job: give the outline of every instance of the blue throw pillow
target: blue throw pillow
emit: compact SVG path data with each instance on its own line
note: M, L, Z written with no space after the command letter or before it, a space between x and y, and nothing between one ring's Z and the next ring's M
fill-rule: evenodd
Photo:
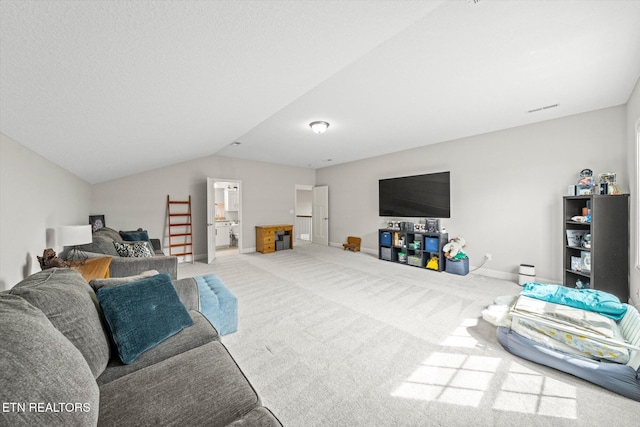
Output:
M96 294L111 333L112 338L117 347L121 361L125 364L130 364L143 352L152 348L192 324L192 320L185 307L180 300L168 274L162 273L145 279L111 287L104 287L98 290Z
M119 231L120 235L124 241L132 242L145 241L149 242L149 248L154 248L150 240L147 230L139 229L135 231Z

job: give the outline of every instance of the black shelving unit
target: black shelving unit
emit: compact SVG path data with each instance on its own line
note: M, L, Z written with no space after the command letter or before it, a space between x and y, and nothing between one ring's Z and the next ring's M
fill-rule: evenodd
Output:
M443 271L445 267L445 258L442 250L444 246L448 241L448 234L436 232L408 231L393 229L379 229L379 259L413 266L421 268L426 268L427 264L432 257L438 257L438 268L432 271Z
M563 285L574 288L579 281L585 287L601 290L615 295L623 302L627 302L629 297L629 194L619 195L600 195L564 196L563 213L564 220ZM584 247L578 242L570 243L566 231L590 234L591 240L589 247ZM582 222L571 220L577 216L583 216L584 212L590 214L590 222ZM585 264L590 264L590 269L585 269Z

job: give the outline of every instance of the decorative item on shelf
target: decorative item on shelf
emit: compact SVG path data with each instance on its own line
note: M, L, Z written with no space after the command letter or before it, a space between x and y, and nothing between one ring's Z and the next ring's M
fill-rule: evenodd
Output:
M412 222L404 221L399 223L399 227L401 231L414 231L414 223Z
M585 230L572 230L568 229L567 231L566 229L567 241L567 245L571 247L580 247L583 241L583 237L588 232Z
M579 289L589 289L590 287L589 281L588 280L583 282L581 279L577 279L576 282L576 288Z
M440 223L439 219L428 218L427 220L426 218L425 230L429 232L438 232L440 228Z
M56 252L52 248L48 248L43 251L43 257L37 256L38 261L42 270L56 267L57 268L64 268L69 267L67 263L57 256Z
M575 222L586 223L587 221L587 217L586 215L584 216L575 216L571 217L571 220Z
M590 272L591 268L591 253L586 251L582 251L581 254L581 271L584 272Z
M72 247L66 258L69 260L76 260L81 262L84 262L88 257L85 252L78 250L77 246L90 243L92 242L92 225L74 225L72 226L66 226L58 227L56 233L56 241L59 246Z
M578 182L576 192L577 195L590 195L594 194L594 188L596 184L593 175L593 171L590 169L583 169L580 173L580 179Z
M580 272L582 267L582 261L581 257L573 256L571 256L571 263L570 267L572 271L575 271Z
M582 237L580 246L586 249L590 249L591 247L591 234L589 233L585 233Z
M616 183L616 173L603 173L599 174L599 178L598 180L599 184L600 194L605 195L610 195L619 194L619 190Z
M89 224L91 225L92 229L94 232L106 226L105 217L104 215L90 215L89 218Z

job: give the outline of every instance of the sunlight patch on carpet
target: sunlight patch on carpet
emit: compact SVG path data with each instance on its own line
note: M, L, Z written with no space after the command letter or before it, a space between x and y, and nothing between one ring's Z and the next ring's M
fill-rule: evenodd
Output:
M429 355L407 378L398 388L391 393L393 397L453 404L461 406L479 407L486 391L489 390L502 362L502 358L451 353L436 352ZM506 377L502 380L499 391L492 405L493 410L549 416L561 418L577 419L576 388L545 376L512 361Z
M468 318L469 319L464 319L462 323L447 337L439 345L451 347L471 348L475 348L478 342L476 339L474 339L468 331L467 328L477 326L478 322L478 319Z
M501 360L497 358L478 356L473 356L455 353L443 353L438 352L430 354L407 379L391 395L395 397L440 402L465 406L478 407L499 365Z
M572 419L577 419L576 387L561 382L544 376L517 363L513 362L510 367L507 377L503 383L494 403L493 409L510 412L517 412Z

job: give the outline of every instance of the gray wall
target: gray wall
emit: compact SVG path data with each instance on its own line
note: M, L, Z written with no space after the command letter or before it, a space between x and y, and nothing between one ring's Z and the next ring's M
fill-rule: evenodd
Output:
M242 227L241 234L243 252L255 250L255 226L278 223L294 224L295 200L295 184L314 185L315 173L313 169L294 167L216 156L199 159L94 185L91 206L92 214L104 214L107 226L119 230L135 229L141 227L148 230L151 237L162 238L166 244L167 195L176 200L186 200L190 194L192 198L194 252L197 258L204 258L207 252L206 209L207 188L206 181L207 177L242 181Z
M92 186L0 133L0 290L9 288L27 275L39 270L35 257L47 246L46 230L57 226L86 223L89 214L105 214L107 225L116 229L147 228L154 237L164 237L166 224L166 196L171 193L172 198L193 197L195 253L202 256L206 253L206 177L241 180L243 184L243 249L250 252L255 246L254 225L272 223L294 223L290 212L295 206L295 184L330 186L330 242L339 246L349 234L362 236L364 249L372 253L377 251L377 229L385 223L377 214L377 179L447 170L452 172L452 218L442 221L452 236L466 237L472 265L478 265L486 252L492 253L494 259L482 269L488 274L507 278L516 273L519 263L535 263L539 278L560 282L562 241L561 200L568 184L576 182L578 170L588 166L596 172L616 171L624 192L631 191L631 295L636 304L640 299L640 270L637 266L638 252L638 226L635 123L640 117L640 87L638 83L626 105L449 142L318 170L299 168L213 156Z
M88 219L91 196L91 188L90 184L56 165L0 133L0 290L8 289L27 276L40 270L36 256L41 255L44 249L51 246L59 252L61 248L47 245L47 229L65 225L88 224Z
M613 171L617 173L624 192L630 191L627 155L626 106L619 106L573 116L437 144L370 159L319 169L316 176L317 185L329 185L330 242L341 244L349 234L363 237L362 245L369 252L377 252L377 230L386 222L378 216L378 179L451 170L451 218L442 220L451 237L465 237L471 266L478 266L486 253L491 253L494 259L485 266L482 273L511 279L521 263L535 264L538 279L558 282L562 281L562 197L566 194L568 185L577 182L579 171L589 167L596 173Z

